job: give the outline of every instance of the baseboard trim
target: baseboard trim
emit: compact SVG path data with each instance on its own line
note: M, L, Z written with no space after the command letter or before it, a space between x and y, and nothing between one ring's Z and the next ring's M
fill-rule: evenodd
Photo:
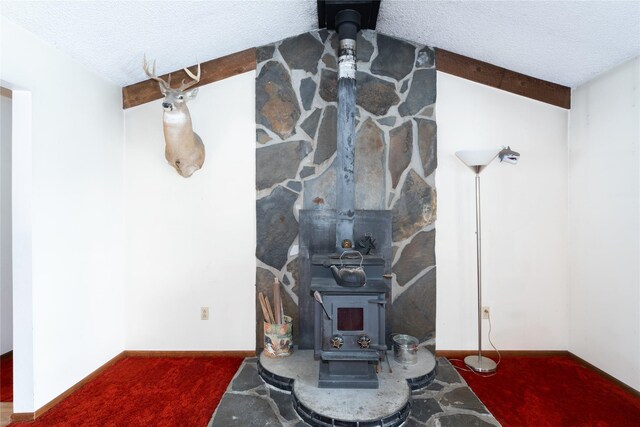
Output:
M220 351L160 351L138 350L126 350L123 354L127 357L210 357L208 358L217 357L254 357L256 354L255 350L242 350Z
M539 357L562 356L569 356L569 352L565 350L500 350L500 356L523 357ZM467 356L477 354L478 350L436 350L436 356L441 357L461 359ZM482 355L492 358L498 358L498 352L494 350L482 350Z
M580 357L568 351L567 350L567 355L575 360L579 363L584 367L593 371L597 373L620 386L622 388L636 397L640 399L640 391L634 388L593 365Z
M12 422L23 421L33 421L48 411L66 398L74 392L92 380L109 367L125 357L124 352L121 352L105 363L88 375L43 406L32 413L16 413L12 414L11 419Z
M31 412L29 413L12 413L10 417L11 423L18 422L23 422L34 421L35 419L35 413Z

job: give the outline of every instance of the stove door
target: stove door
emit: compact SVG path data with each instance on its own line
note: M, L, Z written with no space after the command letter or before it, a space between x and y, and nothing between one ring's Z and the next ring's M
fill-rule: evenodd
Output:
M325 294L324 301L327 308L330 312L332 319L330 320L323 316L321 330L323 351L348 351L375 350L379 342L379 329L381 322L380 316L384 316L384 294L382 298L382 304L379 296L369 294L345 295L341 294L337 295ZM381 323L384 324L384 318Z

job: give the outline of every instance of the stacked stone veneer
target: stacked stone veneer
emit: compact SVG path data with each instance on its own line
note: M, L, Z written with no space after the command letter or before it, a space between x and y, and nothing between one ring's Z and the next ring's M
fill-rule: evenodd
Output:
M358 34L356 153L355 161L356 209L392 209L393 259L392 304L393 314L392 332L410 334L433 346L435 337L436 296L435 243L436 196L434 185L436 165L436 124L435 120L436 74L432 48L366 30ZM337 35L332 31L318 30L257 48L256 109L257 267L256 290L272 297L272 284L276 276L284 285L284 312L294 318L294 342L298 332L298 222L300 209L335 209L336 151ZM257 347L261 349L263 340L262 313L257 302Z

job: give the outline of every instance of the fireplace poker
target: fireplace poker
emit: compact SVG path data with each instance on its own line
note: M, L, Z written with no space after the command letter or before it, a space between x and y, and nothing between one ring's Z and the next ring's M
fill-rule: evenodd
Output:
M385 351L385 358L387 362L389 369L389 373L393 373L390 363L388 355L388 352Z
M329 320L332 320L331 316L330 316L325 307L323 301L321 294L317 291L314 291L314 299L320 304L324 311L326 315Z

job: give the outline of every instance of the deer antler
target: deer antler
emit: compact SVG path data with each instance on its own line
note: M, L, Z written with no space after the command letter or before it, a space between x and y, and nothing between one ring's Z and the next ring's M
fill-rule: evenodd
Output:
M153 68L151 73L149 70L149 65L146 59L146 53L143 59L143 69L146 75L152 79L158 82L161 87L163 91L170 89L170 84L171 76L169 75L168 81L164 81L164 80L156 76L156 60L153 61Z
M183 91L188 88L196 84L200 81L201 73L201 65L199 62L198 65L197 75L195 75L186 68L183 69L190 78L193 79L191 82L185 83L185 80L183 79L180 87L179 90Z

